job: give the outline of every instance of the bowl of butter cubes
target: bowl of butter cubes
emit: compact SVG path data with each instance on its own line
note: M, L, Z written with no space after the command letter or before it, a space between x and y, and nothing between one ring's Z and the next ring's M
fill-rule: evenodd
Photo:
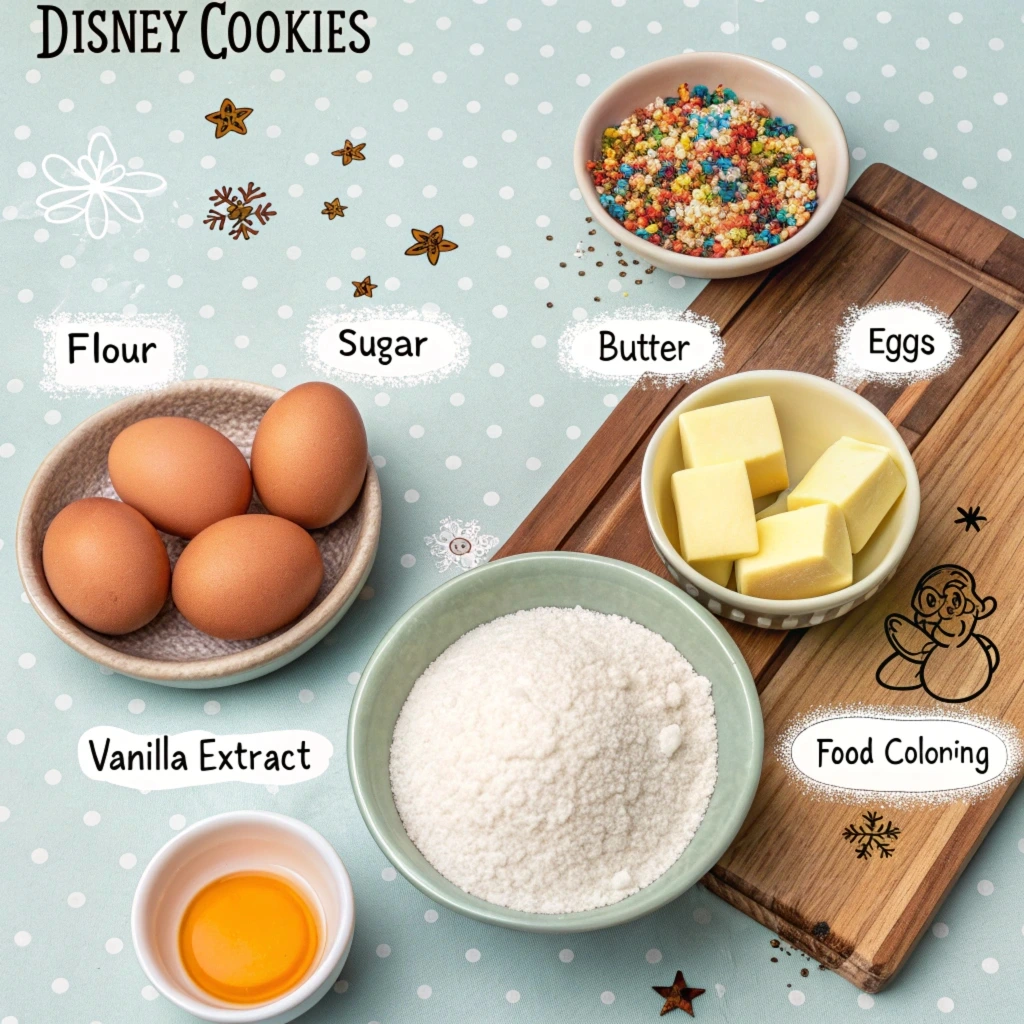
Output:
M913 459L897 430L877 408L854 392L814 374L762 369L722 377L692 392L668 414L649 441L642 468L641 491L645 516L655 548L675 581L713 613L729 620L772 629L802 628L836 618L870 599L890 581L911 543L920 512L920 486Z

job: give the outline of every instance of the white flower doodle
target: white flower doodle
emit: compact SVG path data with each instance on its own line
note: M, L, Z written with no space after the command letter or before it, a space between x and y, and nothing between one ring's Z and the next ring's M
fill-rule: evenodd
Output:
M498 545L499 539L493 535L482 534L479 522L475 520L464 522L460 519L446 518L441 520L439 532L424 538L425 543L434 559L438 572L443 573L453 568L464 570L475 568L486 560L486 555Z
M135 195L150 196L161 193L166 187L167 181L158 174L140 171L127 171L119 161L108 134L97 131L90 139L87 153L79 158L76 165L60 154L49 154L42 161L43 174L58 188L42 193L36 200L48 223L58 224L69 223L83 216L90 237L100 240L110 231L112 219L111 212L129 222L137 224L143 222L143 211Z

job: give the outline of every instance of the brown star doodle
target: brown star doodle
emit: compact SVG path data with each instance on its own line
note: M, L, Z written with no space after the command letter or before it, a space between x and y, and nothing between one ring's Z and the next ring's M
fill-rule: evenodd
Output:
M327 215L332 222L337 217L344 217L344 211L348 208L340 204L340 200L337 196L333 201L325 201L323 210L321 211L322 215Z
M277 211L272 210L270 202L254 205L256 201L265 197L266 193L250 181L247 186L237 188L237 193L229 186L220 187L210 198L214 206L208 211L209 215L202 223L209 225L210 230L223 230L229 221L234 225L229 233L232 238L247 240L260 232L253 225L253 217L264 227L270 218L277 215ZM216 208L221 206L226 207L222 212Z
M331 155L341 157L344 167L355 161L362 161L366 159L363 150L366 144L362 142L355 146L350 140L346 139L344 146L340 150L332 151Z
M244 121L253 112L253 108L236 107L230 99L225 98L218 111L211 112L205 116L206 120L216 125L215 139L219 139L230 132L236 132L242 135L248 134Z
M660 1013L661 1017L675 1009L679 1009L694 1017L694 1013L692 1004L692 1000L705 993L704 989L687 987L682 971L677 970L672 986L652 986L653 990L665 1000Z
M352 297L372 297L373 290L378 286L372 283L369 275L361 281L351 281L355 289Z
M444 238L444 229L442 225L437 225L428 232L418 229L410 229L416 242L405 251L405 255L411 256L426 255L431 265L436 265L442 252L449 252L459 247L455 243Z

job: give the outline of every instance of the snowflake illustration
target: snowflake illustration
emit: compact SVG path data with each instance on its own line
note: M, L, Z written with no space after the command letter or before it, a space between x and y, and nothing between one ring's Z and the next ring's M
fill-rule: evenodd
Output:
M216 189L210 200L215 206L209 210L209 216L202 222L209 225L211 231L215 229L223 230L230 221L234 225L229 233L232 238L247 240L260 232L253 226L253 217L264 227L270 218L277 215L277 211L272 210L269 202L253 206L256 201L265 197L266 193L250 181L247 186L239 187L236 194L229 185ZM215 208L221 206L225 207L224 212Z
M486 555L500 543L497 537L481 533L481 525L475 520L464 522L460 519L446 518L441 520L439 532L423 539L435 561L435 565L440 573L444 573L451 569L468 570L476 567L486 560Z
M864 825L848 825L842 834L845 841L856 845L858 859L869 859L872 855L872 850L876 848L883 859L893 856L893 845L901 833L901 829L889 821L882 825L882 815L872 812L862 814Z
M44 211L44 219L51 224L69 223L83 217L90 237L99 240L111 233L117 216L135 224L143 223L144 215L136 196L154 196L166 189L166 180L158 174L141 171L127 171L118 159L109 137L105 132L95 132L90 139L87 153L78 158L76 165L60 154L49 154L42 161L43 174L57 187L38 196L35 203Z

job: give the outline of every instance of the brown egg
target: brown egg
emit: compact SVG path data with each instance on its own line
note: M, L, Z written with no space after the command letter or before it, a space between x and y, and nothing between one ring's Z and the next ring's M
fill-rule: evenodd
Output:
M170 579L169 559L163 541L148 520L132 507L112 499L96 497L78 500L63 508L49 525L43 543L42 558L45 577L53 594L66 611L84 625L96 631L117 635L131 632L150 622L160 611L167 597Z
M293 388L272 404L261 421L254 439L251 458L253 478L258 496L268 511L310 529L326 526L341 517L354 503L363 485L367 463L367 438L360 414L352 400L339 388L324 382L309 382Z
M250 640L275 631L296 619L315 597L323 577L323 564L317 544L305 530L288 520L271 515L253 514L223 519L204 530L188 544L176 563L172 583L173 601L183 616L196 628L215 637L231 640Z
M252 494L252 479L244 457L230 439L206 424L186 417L154 417L139 421L126 428L115 438L108 455L108 468L114 488L122 500L143 513L160 531L191 539L214 522L247 512Z

